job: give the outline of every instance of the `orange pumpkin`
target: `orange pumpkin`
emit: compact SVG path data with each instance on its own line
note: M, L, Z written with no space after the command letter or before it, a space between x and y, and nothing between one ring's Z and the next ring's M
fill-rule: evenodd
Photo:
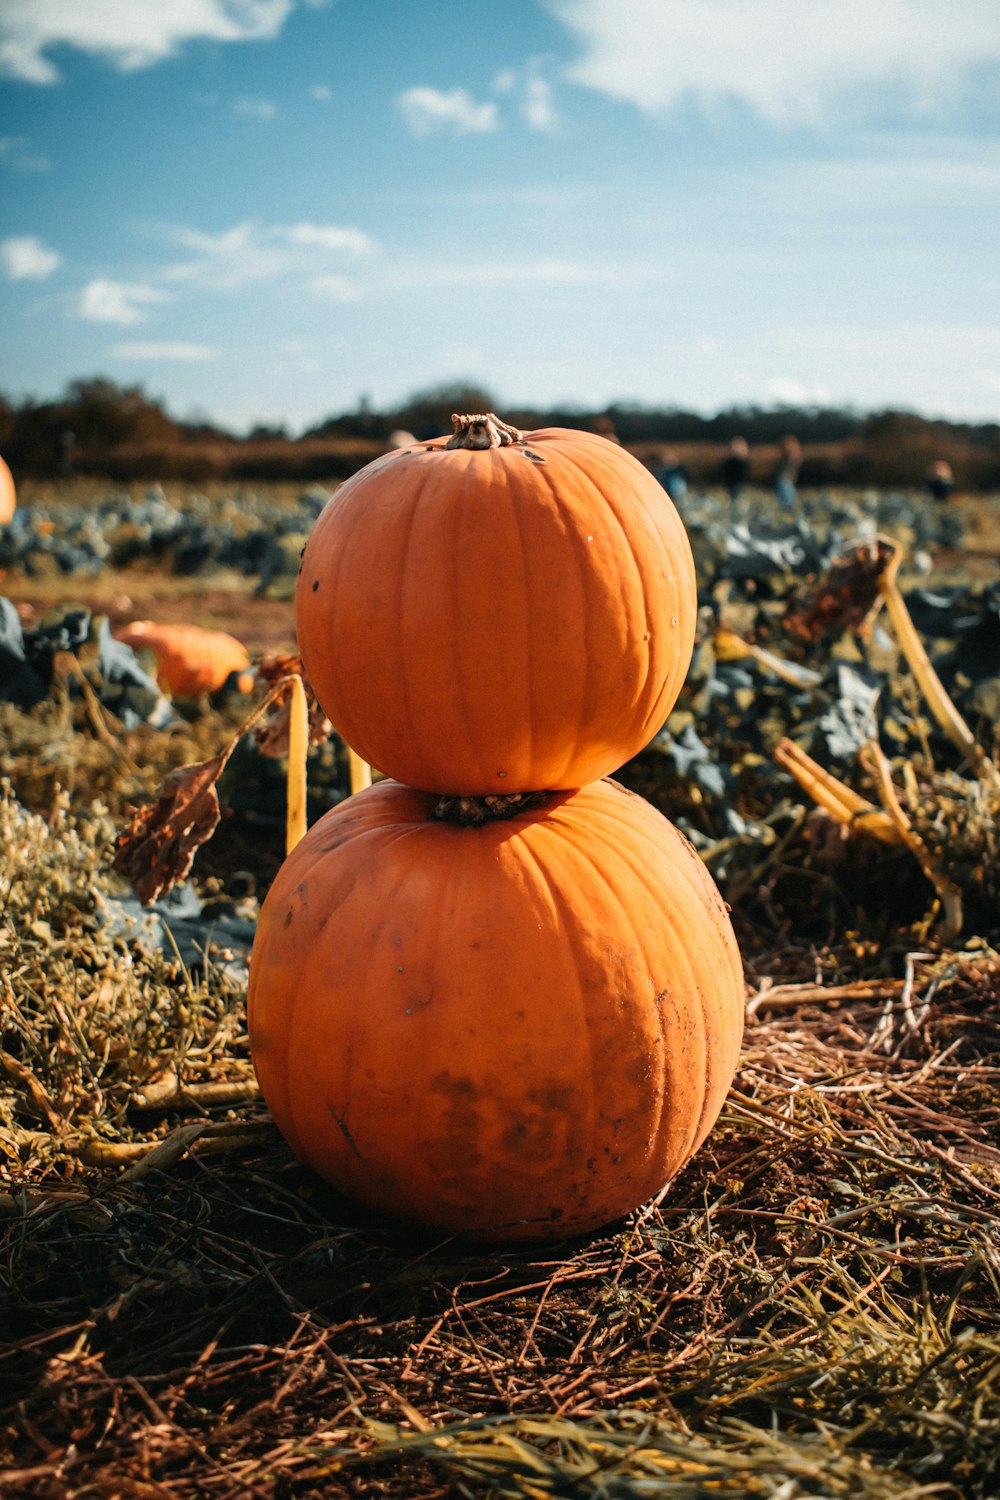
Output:
M742 1033L744 991L739 951L719 892L691 846L653 806L610 780L540 798L542 805L474 827L435 818L435 797L385 780L347 799L318 821L285 861L263 905L251 961L248 1002L250 1043L260 1085L273 1117L295 1152L341 1191L372 1207L438 1229L492 1241L558 1238L602 1225L650 1198L686 1163L712 1128L734 1074Z
M16 492L12 474L4 459L0 456L0 525L7 525L11 520L16 510Z
M230 634L193 625L156 623L146 620L133 622L115 631L116 637L135 650L149 650L156 658L158 683L162 690L177 698L191 698L216 691L224 685L233 673L241 674L238 685L246 692L253 683L248 671L250 660L246 648Z
M640 750L658 731L675 700L689 666L695 631L696 583L688 537L672 502L647 469L621 447L593 434L555 428L520 434L489 417L456 418L456 435L385 454L343 484L323 511L305 548L296 597L298 642L307 674L326 713L348 744L385 774L426 790L474 795L576 787L613 771Z

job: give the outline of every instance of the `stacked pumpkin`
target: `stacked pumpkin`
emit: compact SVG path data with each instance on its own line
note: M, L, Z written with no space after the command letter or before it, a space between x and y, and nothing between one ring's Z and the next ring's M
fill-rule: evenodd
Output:
M605 778L652 739L675 701L693 652L697 589L682 521L657 481L625 450L599 436L553 428L523 435L490 416L456 418L454 435L387 454L344 483L320 517L304 552L297 593L297 630L305 670L327 715L347 742L387 777L326 813L290 854L264 902L251 964L248 1027L258 1079L276 1122L295 1151L344 1193L391 1215L490 1241L560 1238L605 1224L655 1195L695 1152L715 1121L735 1071L743 1026L742 964L724 903L692 847L652 805Z

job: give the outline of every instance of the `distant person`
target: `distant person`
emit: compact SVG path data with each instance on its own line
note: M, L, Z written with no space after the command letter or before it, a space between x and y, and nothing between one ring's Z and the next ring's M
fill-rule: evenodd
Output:
M784 508L791 508L796 498L798 478L802 462L802 451L800 443L794 436L788 435L781 440L778 462L773 477L774 490L779 503Z
M595 429L597 433L612 442L620 445L620 439L617 434L613 420L608 414L602 414L595 418Z
M688 488L688 480L686 471L680 461L677 452L671 449L667 449L662 452L659 465L655 471L655 476L673 501L680 501L686 496Z
M938 501L947 501L955 489L955 482L952 469L949 463L943 460L933 462L928 472L927 484L928 490L932 498Z
M400 429L396 429L390 433L388 440L390 450L398 450L415 445L417 440L414 434L408 430Z
M731 440L728 451L721 464L720 475L723 484L731 500L738 500L747 482L749 474L749 447L746 438L738 436Z

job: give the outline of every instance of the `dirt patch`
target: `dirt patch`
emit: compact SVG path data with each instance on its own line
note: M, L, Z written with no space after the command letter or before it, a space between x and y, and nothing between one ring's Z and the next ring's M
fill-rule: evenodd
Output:
M294 605L290 599L275 599L253 593L246 578L239 575L214 574L212 578L168 576L142 569L116 571L107 569L94 579L79 576L33 579L11 573L0 581L0 591L15 603L25 624L37 623L49 610L69 604L82 604L98 615L107 615L113 628L138 618L153 618L162 623L189 623L226 630L242 641L252 656L295 650Z

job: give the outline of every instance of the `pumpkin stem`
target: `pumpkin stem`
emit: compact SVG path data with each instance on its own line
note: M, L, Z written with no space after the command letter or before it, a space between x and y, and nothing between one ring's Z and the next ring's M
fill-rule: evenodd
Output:
M446 449L463 448L474 450L482 450L500 446L506 446L524 441L521 431L500 420L494 412L484 414L452 414L453 434L445 445Z
M551 794L547 791L528 791L514 794L493 794L480 797L447 794L441 797L433 809L433 816L438 819L465 825L479 825L492 821L512 818L523 812L544 805Z

